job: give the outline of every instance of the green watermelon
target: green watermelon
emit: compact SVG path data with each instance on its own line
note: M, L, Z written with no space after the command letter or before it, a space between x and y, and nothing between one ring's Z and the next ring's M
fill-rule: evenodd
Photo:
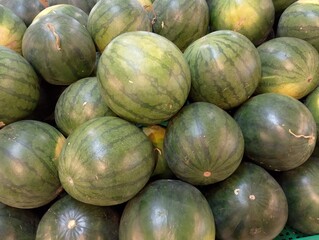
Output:
M108 107L104 102L101 96L98 86L97 77L87 77L79 80L73 83L66 88L59 97L56 103L54 112L54 116L56 124L60 131L67 136L71 134L75 129L85 122L89 120L97 117L108 116L113 116L115 115Z
M164 142L164 156L167 161L169 167L176 176L181 179L194 185L208 185L225 179L233 173L239 165L242 159L244 151L244 139L240 128L231 116L225 111L213 104L204 102L196 102L183 107L170 121L166 131Z
M26 59L16 52L4 46L0 46L0 121L0 128L5 125L26 117L31 114L38 105L40 93L39 80L35 71Z
M95 66L96 52L94 43L89 33L85 27L75 19L65 14L49 14L42 17L35 23L29 26L24 35L22 43L23 55L33 66L38 73L49 83L59 85L68 85L82 78L90 76Z
M267 169L277 171L283 171L290 170L297 167L306 161L310 156L314 150L317 137L316 123L311 113L303 103L293 97L276 93L265 93L254 96L239 107L234 114L234 118L240 127L244 136L245 144L245 155L251 160Z
M216 230L216 237L221 240L225 239L250 240L267 240L274 239L282 230L285 226L288 216L288 206L286 196L278 182L263 168L253 163L243 161L236 171L228 178L224 181L207 186L203 191L204 195L208 201L215 218Z
M104 50L100 58L97 71L97 77L99 81L101 89L101 93L108 106L119 116L130 121L142 124L157 124L167 120L179 111L186 101L189 93L191 82L190 69L181 51L170 41L164 37L154 33L143 31L136 31L124 33L114 39Z
M23 20L27 27L28 26L29 26L33 19L38 13L44 9L44 7L39 0L27 0L29 1L21 0L0 0L0 4L12 10L17 16Z
M15 14L10 8L4 6L4 5L0 4L0 46L4 46L13 50L20 54L21 54L22 50L21 51L22 45L22 40L27 27L26 26L22 19Z
M209 21L209 13L208 6L206 0L156 0L153 4L153 8L156 18L155 22L153 25L153 31L156 33L165 37L171 41L178 47L183 51L194 41L200 38L206 34L208 29Z
M272 0L243 0L239 1L229 0L210 0L210 21L211 31L220 30L232 30L240 33L244 35L249 39L256 45L258 45L265 41L267 37L270 33L274 24L275 18L275 9Z
M319 55L316 49L309 43L301 39L290 37L278 37L265 42L257 48L260 56L262 69L262 78L256 90L255 94L270 92L280 93L291 96L297 99L300 99L304 97L314 90L319 84Z
M284 191L288 201L288 206L289 210L288 219L287 225L305 234L312 235L319 234L319 226L318 222L319 216L319 207L318 203L319 195L318 179L319 171L319 158L314 157L310 157L305 163L290 171L281 172L278 177L278 180L282 187Z
M88 24L87 23L88 29L94 41L100 52L102 52L109 43L117 36L122 34L122 33L134 31L152 31L151 24L147 11L145 11L143 6L136 0L119 0L115 1L111 0L100 0L93 8L89 15Z
M277 37L294 37L302 39L310 43L319 51L319 23L318 25L319 17L319 2L316 0L298 0L285 9L285 11L281 15L277 27Z
M4 204L0 203L0 236L1 240L34 240L36 236L37 227L40 219L33 209L32 210L28 209L20 209L8 206Z
M48 14L65 14L71 17L72 17L82 24L82 25L86 27L87 25L88 18L88 14L86 13L81 9L80 8L73 5L67 4L58 4L46 8L37 14L34 18L32 22L32 25L42 17L47 15Z
M67 4L75 6L81 9L88 15L94 6L99 0L47 0L48 4L49 7L54 5L63 4Z
M150 240L174 239L189 240L215 240L215 228L214 217L207 201L201 192L194 186L179 180L174 180L162 179L150 183L136 196L127 203L121 216L119 231L119 240L145 239Z
M13 207L22 208L34 208L42 206L53 200L62 190L61 184L58 177L57 164L58 158L65 141L64 136L52 126L46 123L34 120L22 120L10 124L4 127L0 131L0 202Z
M118 240L120 216L112 207L106 207L96 206L80 202L67 195L54 202L44 214L39 223L36 234L36 240L76 240L83 239L92 240L96 239L103 240Z
M140 128L120 118L112 116L106 116L93 119L86 122L80 126L68 137L60 155L58 167L59 176L63 187L72 197L80 201L90 204L103 206L116 205L127 201L139 192L145 185L148 181L155 167L155 157L152 144Z
M193 101L201 101L213 103L223 109L230 109L238 106L248 99L254 92L261 78L261 64L259 55L256 48L247 37L239 33L229 30L219 30L206 35L193 43L185 50L184 55L190 67L191 73L191 85L190 96Z

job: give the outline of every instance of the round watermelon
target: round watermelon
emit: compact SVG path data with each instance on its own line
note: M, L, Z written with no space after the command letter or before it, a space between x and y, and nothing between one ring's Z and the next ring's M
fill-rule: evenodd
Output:
M96 52L94 43L88 31L83 25L73 18L65 14L49 14L42 17L35 23L30 25L24 34L22 43L23 55L32 65L39 74L49 83L57 85L68 85L82 78L90 76L95 66Z
M134 31L152 31L151 22L148 13L140 3L136 0L119 0L115 1L111 0L103 0L98 2L93 8L89 15L88 24L87 22L88 29L96 45L101 53L109 43L117 36L122 34L122 33Z
M239 165L242 159L244 151L244 139L240 128L231 116L225 111L213 104L202 102L196 102L183 107L182 110L171 119L167 128L164 141L164 156L168 163L169 167L176 176L181 179L194 185L208 185L225 179L233 173Z
M229 30L219 30L206 35L193 43L185 50L184 55L190 67L191 73L191 85L190 96L193 101L202 101L212 103L224 109L230 109L238 106L248 99L254 92L261 78L261 64L259 55L256 48L247 37L239 33Z
M139 192L149 180L155 166L155 158L152 143L142 131L140 128L118 117L109 116L92 119L88 121L80 126L68 137L60 155L58 167L59 176L63 187L71 196L79 201L94 205L104 206L115 205L126 202Z
M264 43L257 48L260 56L262 69L262 78L256 90L256 94L271 92L279 93L291 96L297 99L300 99L304 97L314 90L319 84L319 55L317 50L309 43L301 39L290 37L277 37Z
M318 182L319 170L319 158L315 157L310 157L305 163L290 171L281 172L278 177L278 180L282 187L287 197L289 212L287 225L305 234L312 235L319 234L319 226L318 222L319 216L319 207L318 203L319 195L319 186Z
M54 202L42 217L39 223L36 234L36 240L48 240L57 239L74 240L85 239L114 240L118 240L120 215L113 208L90 205L76 200L68 195L66 195Z
M75 129L85 122L89 120L97 117L108 116L113 116L115 115L109 108L105 103L102 98L98 86L98 82L96 77L87 77L79 80L73 83L66 88L59 97L56 103L54 112L54 116L55 122L60 131L67 136L71 134Z
M214 217L207 201L201 192L194 186L179 180L162 179L150 183L136 196L127 203L121 216L119 231L119 239L123 240L144 239L174 239L193 240L197 239L206 240L211 240L215 239L215 226Z
M314 150L317 137L316 123L311 113L303 103L293 97L276 93L265 93L254 96L239 107L234 114L234 118L240 127L244 136L245 144L245 155L250 159L267 169L277 171L283 171L290 170L304 163L310 156Z
M164 37L154 33L143 31L137 31L124 33L114 39L104 50L100 58L97 70L97 77L99 81L103 98L112 111L122 118L134 122L142 124L157 124L167 120L177 113L185 103L189 93L191 82L190 69L181 51L170 41Z
M10 8L4 6L4 5L0 4L0 46L4 46L13 50L20 54L21 54L22 50L22 40L27 27L26 26L26 25L21 18L16 15Z
M153 9L156 17L153 26L153 31L156 33L165 37L171 41L178 47L183 51L194 41L200 38L206 34L208 30L209 20L209 13L208 6L206 0L156 0L153 4Z
M57 164L58 158L65 141L64 136L52 126L46 123L34 120L22 120L10 124L4 127L0 131L0 165L2 166L0 169L0 202L13 207L22 208L34 208L42 206L53 200L62 190L61 184L58 177Z
M263 168L253 163L243 161L236 171L228 178L225 181L207 186L203 191L204 195L208 201L215 217L216 231L216 237L221 240L227 239L248 240L268 240L273 239L284 229L288 216L288 206L286 197L284 191L275 179Z
M271 32L275 19L275 9L272 0L243 0L239 1L229 0L210 0L210 21L211 31L220 30L232 30L240 33L244 35L249 39L256 45L258 45L265 41L267 37Z
M10 123L27 117L34 111L38 104L40 97L40 90L39 79L33 68L28 61L16 52L4 46L0 46L0 110L0 128Z
M298 0L285 9L285 11L281 15L277 27L277 36L282 37L294 37L302 39L308 42L314 46L319 51L319 23L318 25L319 17L319 2L315 0Z

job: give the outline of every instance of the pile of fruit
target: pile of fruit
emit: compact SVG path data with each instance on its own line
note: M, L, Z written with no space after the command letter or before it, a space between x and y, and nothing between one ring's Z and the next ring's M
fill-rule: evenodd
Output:
M319 0L61 0L0 0L0 239L30 239L45 240L61 239L180 240L247 239L266 240L277 239L285 228L290 228L306 236L319 234L319 152L318 148L319 111Z

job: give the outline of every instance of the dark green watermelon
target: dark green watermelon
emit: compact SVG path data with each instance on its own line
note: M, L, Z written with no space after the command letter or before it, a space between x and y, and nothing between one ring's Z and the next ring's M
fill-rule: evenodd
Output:
M174 43L178 47L183 51L193 42L198 39L202 37L207 33L209 22L209 13L208 6L206 0L156 0L153 4L153 9L155 16L155 21L153 25L153 31L158 34L162 35Z
M10 123L27 117L34 111L38 104L40 96L39 78L33 68L28 61L16 52L4 46L0 46L0 121L0 128Z
M125 202L130 199L140 191L147 183L155 167L155 156L151 142L140 128L118 117L107 116L93 119L86 122L77 128L73 133L69 135L60 155L58 167L59 176L63 187L72 197L80 201L90 204L103 206L116 205Z
M276 93L263 93L255 96L251 98L237 109L234 116L241 129L244 136L245 144L245 155L255 162L270 170L281 171L289 170L299 166L307 160L314 150L317 137L316 123L311 113L303 103L293 97Z
M319 185L318 181L319 171L319 158L315 157L310 157L305 163L292 170L279 173L278 180L282 187L284 191L288 201L288 206L289 210L288 219L287 225L305 234L314 235L319 234L319 226L318 222L319 216L319 207L318 203L319 195Z
M104 50L100 58L97 71L97 75L101 88L101 93L108 106L114 112L120 117L136 123L145 124L158 124L169 119L180 110L185 103L189 93L191 82L190 69L181 51L170 41L162 36L154 33L143 31L137 31L133 32L126 32L115 38Z
M243 0L239 1L229 0L210 0L210 21L211 31L220 30L232 30L240 33L244 35L249 39L256 45L258 45L265 41L271 31L274 24L275 18L275 9L272 0Z
M52 126L43 122L32 120L22 120L10 124L4 127L0 131L0 202L13 207L22 208L34 208L42 206L50 202L63 190L58 176L57 165L58 158L65 141L64 136Z
M219 30L206 35L193 43L185 50L184 55L190 67L192 80L190 94L193 101L203 101L212 103L224 109L230 109L238 106L248 99L254 92L261 79L261 64L259 55L256 48L247 37L239 33L228 30Z
M257 49L260 56L262 69L262 78L256 90L255 94L270 92L280 93L291 96L297 99L300 99L304 97L314 90L319 84L319 55L316 49L309 43L301 39L293 37L278 37L262 43Z
M288 206L286 197L281 187L275 179L264 169L256 164L243 161L236 171L228 178L221 182L207 186L203 191L204 195L208 201L215 217L216 231L216 237L221 240L223 239L227 240L231 239L244 240L271 240L279 234L285 226L288 216Z
M86 28L86 27L73 18L65 14L49 14L42 17L35 23L29 26L24 35L22 43L23 55L33 66L38 73L47 81L52 84L61 85L68 85L82 78L90 76L95 66L96 52L94 42Z
M71 133L79 126L85 122L89 120L97 117L108 116L113 116L115 115L109 108L105 103L102 98L98 86L98 82L96 77L90 77L81 79L70 85L65 89L59 97L56 103L54 112L54 116L55 122L58 128L67 136Z
M36 240L92 240L96 239L103 240L118 240L120 216L119 213L110 207L95 206L78 201L68 195L66 195L54 202L44 214L39 223L36 234Z
M121 34L126 32L137 31L152 31L151 22L148 13L140 3L136 0L119 0L115 1L111 0L105 0L101 1L98 1L90 13L87 26L90 33L98 49L102 53L106 46L116 37Z
M36 236L36 233L40 217L36 214L34 210L26 209L21 209L8 206L4 204L0 203L0 240L34 240Z
M176 176L181 179L195 185L205 185L214 183L225 179L233 173L239 165L242 159L244 151L244 139L240 128L231 116L225 111L213 104L202 102L197 102L187 105L171 119L167 128L164 141L164 156L167 161L169 167Z
M215 228L214 217L207 201L200 191L194 186L179 180L171 180L165 179L152 182L145 187L141 192L127 203L122 214L119 231L119 240L145 239L149 240L154 239L158 240L162 239L201 240L215 240Z

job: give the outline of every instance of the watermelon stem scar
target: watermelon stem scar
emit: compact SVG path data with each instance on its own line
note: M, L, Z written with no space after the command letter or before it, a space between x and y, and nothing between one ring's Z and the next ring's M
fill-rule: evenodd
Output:
M57 50L60 51L61 49L60 37L59 36L55 30L55 28L53 24L49 23L48 22L47 26L54 36L55 38L55 42Z

